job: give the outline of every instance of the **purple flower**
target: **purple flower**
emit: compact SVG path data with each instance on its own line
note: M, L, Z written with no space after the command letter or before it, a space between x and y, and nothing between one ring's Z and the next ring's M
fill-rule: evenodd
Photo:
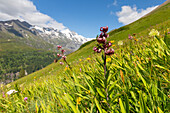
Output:
M81 69L80 67L80 71L81 73Z
M108 47L112 46L112 44L109 40Z
M99 43L105 43L106 41L106 39L104 38L99 38L98 36L97 41Z
M26 97L25 96L24 101L27 101L28 99L28 97Z
M63 65L65 63L61 62L60 61L60 65Z
M105 53L106 55L110 55L114 54L114 49L110 48L108 51L107 49Z
M3 91L3 96L1 97L5 98L6 97L4 92Z
M170 32L167 33L170 34Z
M99 48L97 51L97 53L100 53L102 50Z
M131 40L134 38L130 35L128 35L128 38Z
M57 44L58 51L61 47L62 49L62 46L58 45Z
M104 27L101 27L100 30L101 31L104 33L106 33L108 30L108 26Z
M65 52L67 52L63 49L61 50L62 54Z
M58 57L61 57L61 54L57 54Z
M105 33L102 35L106 38L110 37L109 36L109 34Z
M94 47L93 50L96 51L97 51L97 47Z
M63 60L66 61L66 56L62 56Z
M103 34L102 32L99 36L99 38L103 38Z

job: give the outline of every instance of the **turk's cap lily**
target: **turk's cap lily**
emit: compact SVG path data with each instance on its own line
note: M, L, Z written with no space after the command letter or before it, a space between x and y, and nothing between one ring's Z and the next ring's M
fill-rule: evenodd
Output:
M59 57L63 56L61 54L57 54L58 58Z
M99 53L103 50L99 48L97 51L97 53Z
M93 47L93 50L96 51L97 51L97 47Z
M66 56L62 56L63 60L65 61L66 60Z
M13 90L8 91L7 94L10 95L13 93L19 92L17 91L13 89Z
M128 38L131 40L134 38L130 35L128 35Z
M98 37L97 40L98 43L105 43L106 41L106 40L103 36L103 38Z
M62 48L62 46L58 45L57 46L58 49Z
M111 47L112 45L112 43L110 41L108 44L108 47Z
M109 34L105 33L102 35L106 38L110 37L109 36Z
M62 49L61 51L62 53L66 52L66 50Z
M107 55L111 55L114 54L114 49L110 48L111 49L106 50L105 54Z
M108 26L104 27L101 27L100 30L101 31L104 33L106 33L108 30Z

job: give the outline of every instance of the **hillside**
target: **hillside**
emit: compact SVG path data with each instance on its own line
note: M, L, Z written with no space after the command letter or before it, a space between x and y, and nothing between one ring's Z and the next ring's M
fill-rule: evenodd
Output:
M82 45L80 49L68 55L67 60L72 67L72 70L66 67L66 64L62 65L58 63L54 63L41 70L38 71L20 79L6 86L6 88L2 91L6 92L13 88L19 92L7 99L5 97L0 99L2 103L1 109L4 111L33 112L77 112L75 113L84 112L105 112L103 113L112 112L121 112L125 113L134 112L139 112L144 113L149 112L168 113L169 111L168 107L170 102L169 97L169 70L170 72L169 55L170 51L169 48L170 36L169 32L170 24L170 19L169 15L170 9L170 2L146 16L130 24L114 30L110 31L108 40L113 41L112 46L115 50L115 55L106 57L108 58L106 67L107 71L106 77L103 77L104 72L103 68L104 58L101 58L101 54L94 53L93 48L97 43L97 41L93 40ZM159 34L148 36L153 29L159 30ZM128 40L128 35L136 33L132 40ZM123 45L117 44L118 41L123 41ZM28 97L28 100L24 101L24 97ZM16 107L12 107L15 103Z

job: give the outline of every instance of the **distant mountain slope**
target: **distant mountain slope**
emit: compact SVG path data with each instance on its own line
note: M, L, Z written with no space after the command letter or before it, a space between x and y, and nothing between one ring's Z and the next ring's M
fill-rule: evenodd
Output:
M76 50L84 43L88 40L84 37L76 33L69 30L68 28L64 30L60 31L56 29L52 28L38 27L40 26L31 25L28 23L24 21L25 22L22 22L18 20L11 20L9 21L0 21L0 31L3 32L12 34L20 38L17 39L19 40L27 45L32 47L39 48L47 50L51 50L55 49L58 44L63 46L64 48L68 50L67 53L67 54Z

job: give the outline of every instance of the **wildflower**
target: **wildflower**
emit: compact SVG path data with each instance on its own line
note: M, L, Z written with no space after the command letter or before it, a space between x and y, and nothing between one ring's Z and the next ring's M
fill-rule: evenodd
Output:
M34 76L34 79L36 79L36 76Z
M138 39L133 39L136 41L138 41Z
M25 97L24 99L25 103L28 99L28 97Z
M3 96L1 97L5 98L5 93L3 91Z
M100 30L101 31L104 33L106 33L108 30L108 26L104 27L101 27Z
M69 70L69 69L68 65L67 65L64 70L64 71Z
M155 36L153 37L158 36L159 36L159 32L157 31L158 30L152 29L149 34L149 36L152 36L150 37Z
M105 52L106 55L110 55L114 54L114 49L111 48Z
M63 60L66 61L66 56L62 56Z
M62 46L58 45L57 44L58 51L61 47L62 49Z
M90 90L89 90L85 92L87 93L85 94L90 94Z
M11 87L10 83L9 85L8 83L7 88Z
M59 57L63 56L61 54L57 54L58 58Z
M97 47L94 47L93 49L96 53L97 51Z
M113 40L109 42L113 43L116 41Z
M13 89L13 90L8 91L7 94L10 95L13 93L19 92L17 91Z
M61 50L62 54L67 51L63 49Z
M100 53L102 50L99 48L97 51L97 53Z
M111 47L112 45L112 43L110 41L108 44L108 47Z
M81 69L80 67L80 71L81 73Z
M112 45L112 47L115 47L115 45Z
M119 45L123 45L123 41L119 41L118 44Z
M83 59L79 59L80 63L82 60Z
M61 62L60 61L60 65L63 65L65 63Z
M131 41L133 38L130 34L128 37Z
M87 60L91 60L91 58L87 58Z
M110 37L109 36L109 34L105 33L102 35L106 38Z
M110 62L111 60L111 58L107 58L106 61L106 62Z
M11 102L8 103L11 104Z
M106 41L105 37L102 38L98 37L97 40L98 43L105 43Z
M81 97L78 97L77 100L77 104L82 104L80 103L81 101Z
M170 32L167 33L170 34Z

